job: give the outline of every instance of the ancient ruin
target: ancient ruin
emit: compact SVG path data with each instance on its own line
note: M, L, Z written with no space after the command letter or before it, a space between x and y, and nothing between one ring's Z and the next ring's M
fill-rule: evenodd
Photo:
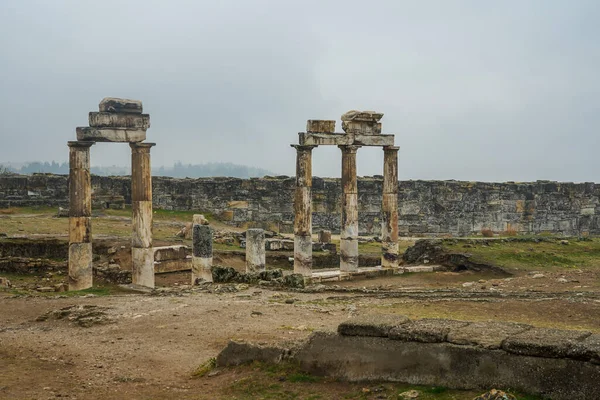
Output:
M396 267L398 258L398 147L394 147L394 135L382 135L380 120L384 114L371 111L356 111L352 110L341 116L343 133L335 133L335 120L307 120L307 132L299 133L299 144L293 146L297 151L296 174L296 185L294 201L294 272L310 277L312 273L312 150L320 145L336 145L342 150L342 202L340 240L340 272L354 272L358 270L358 240L359 230L358 207L358 192L356 166L356 153L361 146L374 146L383 147L384 153L382 213L381 233L382 245L382 267Z
M77 141L68 142L70 150L69 201L69 290L80 290L92 287L92 239L91 216L92 207L90 165L90 147L96 142L128 142L132 151L131 200L133 214L132 221L132 279L134 284L154 288L154 255L152 247L152 184L150 160L150 148L156 144L143 142L146 138L146 130L150 127L149 114L142 114L142 101L114 98L104 98L99 105L99 112L89 112L89 127L77 127Z

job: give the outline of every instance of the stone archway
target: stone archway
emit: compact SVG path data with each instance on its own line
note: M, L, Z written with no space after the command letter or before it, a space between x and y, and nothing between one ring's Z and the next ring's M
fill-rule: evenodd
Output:
M129 143L132 153L132 278L134 284L154 288L154 259L152 239L152 185L150 155L150 149L156 144L144 142L146 138L146 131L150 126L149 114L143 114L142 101L114 98L104 98L99 105L99 112L89 112L89 127L77 127L77 141L67 142L70 150L69 193L69 290L83 290L93 286L91 216L92 216L90 160L90 148L97 142Z

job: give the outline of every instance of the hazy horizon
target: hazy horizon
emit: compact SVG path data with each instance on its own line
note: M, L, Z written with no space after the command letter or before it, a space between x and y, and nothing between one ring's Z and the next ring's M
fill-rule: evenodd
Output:
M367 4L358 1L270 0L234 1L122 1L84 2L73 0L6 0L0 3L0 140L0 163L32 161L62 161L68 158L67 140L75 140L75 127L87 125L88 111L95 111L104 96L140 99L152 121L147 140L158 144L152 150L152 166L229 162L269 170L286 176L295 174L295 150L288 145L296 142L308 119L337 119L336 129L341 132L340 115L351 108L383 111L383 133L397 134L400 179L451 179L473 181L600 181L600 173L594 167L600 121L600 49L598 45L600 2L587 0L572 3L556 0L485 2L475 0L437 1L376 0ZM92 149L92 165L129 165L130 151L128 144L97 144ZM313 175L340 177L340 149L320 147L313 151ZM358 153L358 175L381 175L383 156L380 148L361 148Z

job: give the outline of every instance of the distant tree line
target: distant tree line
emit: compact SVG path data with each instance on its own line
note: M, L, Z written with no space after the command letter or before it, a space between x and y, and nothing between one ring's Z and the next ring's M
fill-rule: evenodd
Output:
M191 178L221 176L224 177L236 177L240 178L261 177L267 175L276 175L265 169L230 163L184 164L178 160L172 167L161 167L153 169L153 175L158 176L166 176L183 178L187 177ZM18 167L7 165L0 165L0 174L9 174L13 173L20 174L46 173L59 174L69 174L69 166L67 162L59 163L53 161L51 162L31 162ZM103 176L118 175L129 175L130 171L127 167L117 166L111 166L109 167L92 167L92 174Z

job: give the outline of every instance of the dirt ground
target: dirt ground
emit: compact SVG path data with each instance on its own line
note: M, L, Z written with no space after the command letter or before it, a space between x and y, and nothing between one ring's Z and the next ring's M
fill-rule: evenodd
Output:
M215 285L208 291L186 287L189 277L186 272L159 276L158 284L168 288L154 295L120 292L113 288L110 295L68 297L60 294L25 296L0 292L0 399L46 399L62 397L73 399L115 399L132 398L170 399L257 398L254 386L239 391L240 381L261 382L265 374L248 368L223 371L213 376L193 377L193 372L204 362L217 355L230 339L278 343L303 339L315 330L335 330L340 322L354 315L372 313L409 315L414 318L441 317L469 320L500 320L530 323L534 325L584 329L600 333L600 294L593 290L599 278L591 272L563 273L568 283L557 283L558 275L539 278L525 275L507 280L473 273L438 272L414 274L316 286L313 293L274 290L257 286L235 285ZM368 386L337 383L300 383L288 391L291 397L269 396L276 389L263 391L259 398L388 398ZM87 327L81 326L76 319L50 317L44 321L36 320L45 314L70 306L97 306L101 312L100 323ZM453 392L440 398L473 398L473 392ZM478 282L475 286L463 287L464 282Z

